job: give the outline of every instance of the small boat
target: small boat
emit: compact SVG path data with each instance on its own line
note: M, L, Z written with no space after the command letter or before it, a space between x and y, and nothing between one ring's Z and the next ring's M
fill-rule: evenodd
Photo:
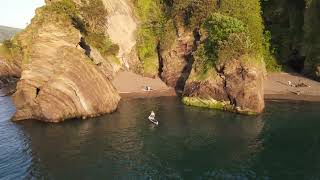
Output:
M150 115L148 118L149 120L150 121L156 125L158 125L160 123L154 118L155 117Z

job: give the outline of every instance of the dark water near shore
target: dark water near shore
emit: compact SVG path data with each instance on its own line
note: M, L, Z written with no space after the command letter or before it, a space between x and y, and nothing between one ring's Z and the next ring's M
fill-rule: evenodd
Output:
M266 113L257 117L250 117L224 112L184 106L174 97L122 101L117 113L90 120L69 121L61 124L48 124L32 121L13 123L8 120L14 111L10 98L6 97L0 97L0 179L164 179L320 179L320 103L290 103L268 102ZM147 122L146 119L151 110L155 110L160 124L157 128Z

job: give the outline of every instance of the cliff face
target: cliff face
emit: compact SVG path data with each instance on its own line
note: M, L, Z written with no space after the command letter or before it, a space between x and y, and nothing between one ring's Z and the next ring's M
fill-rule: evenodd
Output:
M2 79L6 78L11 77L19 78L21 74L21 60L22 59L18 58L11 59L11 57L1 57L1 54L0 56L0 79Z
M12 94L12 92L14 92L16 81L20 78L21 74L21 69L22 57L20 48L12 43L13 42L6 40L8 41L4 41L2 45L0 45L0 90L4 91L2 92L0 96L5 95Z
M304 27L305 33L305 53L306 57L305 66L305 72L310 73L313 77L319 81L320 81L320 38L319 34L320 30L320 1L314 0L306 4L305 17L305 23Z
M183 94L183 102L188 105L192 105L204 107L213 108L246 114L259 114L264 110L263 77L263 71L258 67L244 63L243 59L233 59L224 64L221 68L221 71L217 72L214 70L210 70L210 75L200 80L194 66L186 85Z
M17 92L13 95L17 110L14 120L36 119L52 122L57 122L76 117L90 117L115 111L120 98L110 81L120 66L153 77L159 75L163 81L183 94L183 102L188 105L201 106L228 110L241 113L254 114L262 112L264 108L263 91L262 81L265 73L263 31L262 19L260 13L260 4L258 0L238 1L229 0L221 1L212 0L188 1L181 0L175 1L145 0L46 0L47 5L37 11L37 14L28 28L14 38L13 44L17 46L17 49L11 47L11 51L22 51L14 54L18 63L9 63L11 69L6 66L0 71L14 74L21 74L18 70L22 68L22 75L17 87Z
M121 61L124 67L134 71L138 71L140 62L137 55L135 47L136 43L136 37L137 23L134 17L133 6L132 2L129 0L102 0L106 8L108 13L107 20L107 32L111 40L115 43L119 45L119 52L117 56Z
M320 9L319 1L315 0L297 0L293 1L287 0L272 0L268 1L263 1L262 5L263 9L263 15L267 30L270 31L271 41L271 45L276 57L278 63L284 66L289 66L294 70L313 77L319 80L319 44L319 40L318 36L320 24L319 15L319 7Z
M21 65L22 59L21 50L19 46L15 45L12 41L8 40L4 40L6 41L0 41L0 80L1 78L12 77L20 77L21 71ZM11 38L10 36L9 40ZM13 33L15 32L10 32ZM0 28L1 30L1 26Z
M248 3L231 1L225 1L219 2L207 0L203 0L197 3L177 1L171 4L167 5L170 13L174 12L171 17L174 25L175 36L171 36L164 42L160 42L160 48L161 78L169 85L183 92L183 102L188 105L214 108L247 114L256 114L261 113L264 109L263 81L265 73L265 66L263 60L263 28L259 1L252 0ZM167 28L164 33L168 36L170 29Z
M24 58L22 68L22 74L17 86L17 91L13 96L13 100L17 110L12 120L35 119L50 122L58 122L66 119L82 117L83 118L97 116L101 114L113 112L117 107L120 98L116 90L111 83L112 76L113 72L108 61L97 58L102 56L93 48L88 52L88 45L81 43L82 36L79 30L75 28L72 21L65 14L51 13L50 5L45 8L38 10L36 16L33 20L31 25L23 32L16 37L23 50Z
M176 88L176 90L183 90L184 84L188 77L191 69L192 63L192 53L194 49L194 45L195 39L192 32L182 31L180 34L176 36L172 45L168 49L161 51L159 55L161 59L162 67L161 71L162 71L160 75L163 81L170 86Z

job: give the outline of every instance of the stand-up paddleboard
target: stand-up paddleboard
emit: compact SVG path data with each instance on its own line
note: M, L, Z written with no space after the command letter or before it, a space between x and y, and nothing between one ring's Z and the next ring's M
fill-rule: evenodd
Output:
M149 121L151 121L153 124L158 125L159 123L154 117L150 116L148 117Z

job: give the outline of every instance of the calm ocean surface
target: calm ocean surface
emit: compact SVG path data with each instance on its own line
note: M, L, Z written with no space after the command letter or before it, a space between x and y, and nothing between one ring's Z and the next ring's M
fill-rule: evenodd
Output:
M68 121L60 124L48 124L35 121L28 121L16 123L9 121L10 116L15 112L10 97L0 97L0 179L149 179L291 179L320 179L320 103L276 102L268 102L266 112L258 117L251 117L213 110L184 106L176 97L128 100L121 102L118 111L112 114L89 120ZM160 125L156 127L148 122L147 118L152 109L156 112Z

